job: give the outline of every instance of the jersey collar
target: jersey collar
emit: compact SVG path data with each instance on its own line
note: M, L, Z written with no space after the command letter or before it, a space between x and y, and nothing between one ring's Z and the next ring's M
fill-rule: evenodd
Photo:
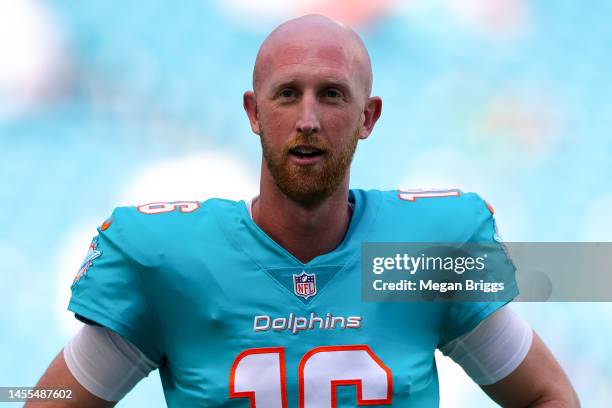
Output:
M349 202L354 203L353 214L346 233L341 243L334 250L316 257L307 263L303 263L276 242L254 223L250 215L245 201L241 201L236 204L233 222L227 223L222 222L221 227L225 229L227 234L236 245L263 268L301 267L306 270L310 267L330 265L342 266L358 255L362 242L366 241L372 223L376 217L381 200L381 193L377 191L349 190ZM231 230L227 230L228 226L232 226Z

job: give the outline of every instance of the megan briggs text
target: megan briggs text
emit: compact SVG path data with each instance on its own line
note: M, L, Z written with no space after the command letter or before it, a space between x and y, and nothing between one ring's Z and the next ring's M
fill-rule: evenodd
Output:
M436 282L432 280L417 280L416 282L412 280L403 279L396 282L386 282L382 280L373 280L373 289L377 291L434 291L442 293L452 291L477 291L489 293L496 293L504 290L504 282L485 282L484 280L476 281L468 279L463 282Z

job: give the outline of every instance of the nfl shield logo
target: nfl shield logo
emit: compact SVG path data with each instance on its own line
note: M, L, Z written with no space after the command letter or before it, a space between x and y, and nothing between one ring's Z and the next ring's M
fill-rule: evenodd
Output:
M304 271L299 275L293 274L294 292L297 296L304 297L302 298L307 299L313 296L317 293L316 282L316 278L315 274L309 274Z

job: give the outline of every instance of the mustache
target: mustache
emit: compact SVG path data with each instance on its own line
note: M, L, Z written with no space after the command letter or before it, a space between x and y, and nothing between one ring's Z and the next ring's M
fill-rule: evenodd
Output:
M317 137L310 136L306 136L302 134L298 134L287 142L285 145L285 149L288 153L292 149L297 147L307 145L319 150L325 151L329 150L329 145L326 141L321 139Z

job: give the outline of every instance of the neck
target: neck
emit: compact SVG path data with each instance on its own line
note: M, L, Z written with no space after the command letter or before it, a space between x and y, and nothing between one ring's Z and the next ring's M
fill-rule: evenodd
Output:
M276 242L302 262L306 263L317 256L334 250L342 241L348 228L352 212L348 204L348 177L332 195L315 205L304 206L290 199L278 190L277 186L265 186L262 182L260 195L252 204L252 215L254 222Z

